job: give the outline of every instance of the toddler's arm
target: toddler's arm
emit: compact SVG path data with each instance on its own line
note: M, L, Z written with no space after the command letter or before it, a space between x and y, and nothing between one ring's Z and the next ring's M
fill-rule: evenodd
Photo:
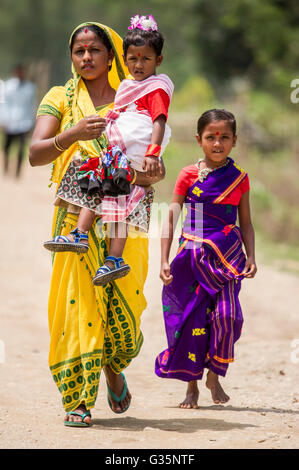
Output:
M165 115L160 115L155 120L153 124L153 130L151 140L151 144L149 144L153 146L157 145L160 146L163 140L165 129L166 119ZM161 173L162 169L161 164L159 160L156 156L150 156L148 155L144 157L143 165L143 169L147 172L147 176L157 176L158 173Z
M133 170L130 166L131 178L132 180L133 178L135 174L135 172L137 176L135 182L138 186L148 187L157 183L161 181L165 178L166 173L165 168L163 161L163 159L161 159L161 168L162 168L161 172L156 175L158 176L147 176L145 172L141 171Z
M242 195L238 208L239 222L244 244L247 257L245 267L242 273L246 278L252 278L256 275L257 269L255 259L255 238L254 229L251 220L250 210L249 195L249 190Z
M169 259L170 251L173 239L173 236L180 213L184 202L185 196L174 194L172 200L170 204L168 215L164 223L162 228L161 243L161 264L160 277L165 285L169 284L172 280L172 276L170 273Z

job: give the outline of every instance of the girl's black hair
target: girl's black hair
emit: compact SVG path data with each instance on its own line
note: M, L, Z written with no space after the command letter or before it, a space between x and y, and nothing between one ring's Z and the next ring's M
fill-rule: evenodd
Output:
M200 138L206 126L212 122L223 120L228 122L231 128L234 137L236 134L236 123L235 116L230 112L224 109L212 109L203 113L200 117L197 124L197 132Z
M148 31L142 30L138 28L134 28L128 32L124 38L123 43L123 47L124 57L126 57L128 49L130 45L137 46L137 47L147 45L155 50L155 52L159 57L161 54L164 42L164 39L162 35L159 31Z
M112 48L111 42L110 41L105 31L97 26L98 25L87 25L81 27L75 31L71 39L70 48L71 53L72 51L74 43L74 42L77 36L86 29L94 33L95 33L105 46L106 47L108 52L110 52Z

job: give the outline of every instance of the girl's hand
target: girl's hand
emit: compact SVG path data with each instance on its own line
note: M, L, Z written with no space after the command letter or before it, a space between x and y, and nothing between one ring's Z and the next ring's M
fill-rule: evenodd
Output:
M146 156L144 159L143 164L142 166L144 171L146 172L146 176L153 177L158 176L158 174L162 173L162 165L160 161L157 157Z
M244 275L245 278L253 278L255 275L257 271L257 269L254 258L248 257L246 261L244 269L241 275Z
M81 141L91 140L99 138L106 127L106 120L96 115L92 115L82 119L74 126L73 131L75 135L77 140L83 140Z
M161 265L160 277L164 284L167 285L171 283L173 279L173 277L170 273L170 267L168 262L163 262Z

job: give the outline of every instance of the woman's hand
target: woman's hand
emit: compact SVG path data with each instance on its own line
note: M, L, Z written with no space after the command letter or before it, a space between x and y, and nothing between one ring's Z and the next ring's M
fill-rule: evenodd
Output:
M252 257L248 257L246 261L244 269L242 273L240 274L242 275L246 278L253 278L255 275L257 271L257 267L256 266L255 261Z
M167 285L171 283L173 279L173 277L170 273L170 267L168 262L162 262L161 267L160 273L160 277L164 284L165 285Z
M57 150L54 145L53 140L59 129L60 121L56 117L48 115L42 115L37 118L31 141L29 152L29 161L32 166L36 166L48 164L52 162L61 155L61 151ZM106 120L96 115L92 115L82 119L74 126L67 129L59 134L59 144L65 149L67 149L78 140L90 140L99 138L106 127Z
M96 115L91 115L80 120L73 128L73 132L77 140L83 140L81 141L91 140L99 138L105 129L107 124L105 119L100 117Z

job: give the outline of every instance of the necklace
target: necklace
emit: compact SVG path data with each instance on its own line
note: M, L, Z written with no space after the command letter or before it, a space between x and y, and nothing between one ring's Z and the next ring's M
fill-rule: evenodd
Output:
M205 167L207 168L200 169L200 162L204 160L202 159L200 159L196 164L196 165L198 169L198 178L201 183L206 179L209 174L210 173L223 167L228 165L229 164L229 160L227 158L223 164L217 167L213 168Z

